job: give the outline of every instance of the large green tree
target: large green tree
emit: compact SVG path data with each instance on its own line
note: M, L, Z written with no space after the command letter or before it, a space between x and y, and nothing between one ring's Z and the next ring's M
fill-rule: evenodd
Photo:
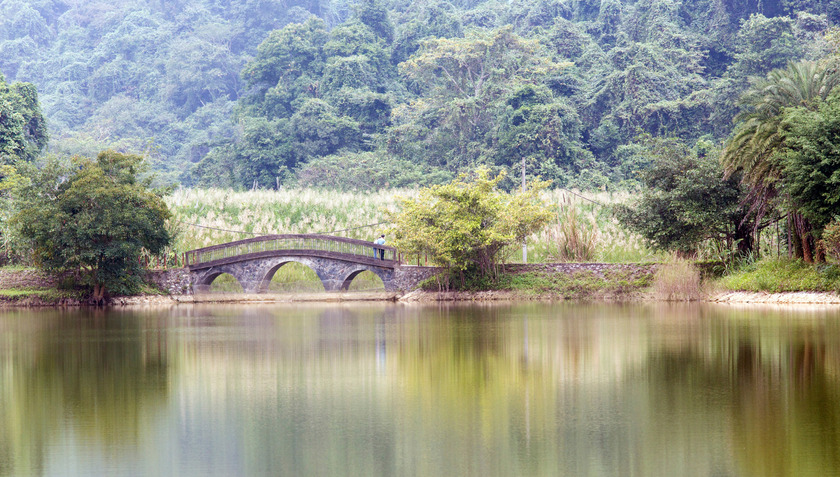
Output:
M804 108L792 108L784 111L780 124L780 135L784 147L774 159L780 169L782 178L781 188L792 203L788 205L809 221L817 235L821 235L824 228L833 220L840 218L840 97L836 93L824 101L820 101L815 110Z
M560 185L580 184L581 175L592 175L593 171L602 176L591 152L585 148L581 138L583 126L576 109L564 98L553 95L547 86L535 86L527 84L509 93L506 99L506 107L500 116L498 131L494 138L493 159L496 165L509 167L518 165L520 159L526 158L531 170L538 176L549 179Z
M704 147L691 149L673 139L648 140L643 146L644 153L652 158L651 166L642 174L642 182L645 187L640 194L628 204L616 207L616 214L624 224L644 237L657 249L677 252L680 256L695 257L699 248L705 241L716 241L718 250L736 250L741 254L748 254L753 248L753 229L752 216L742 202L743 195L737 179L733 177L722 179L723 169L716 154L709 154Z
M36 263L49 272L73 277L77 282L90 290L92 303L103 304L109 290L124 292L135 291L144 276L138 260L143 249L152 254L160 253L172 240L166 224L171 215L160 194L150 189L148 182L139 178L143 164L142 157L106 151L99 154L96 160L76 158L69 169L63 170L52 165L41 169L29 168L30 182L28 186L19 188L17 200L21 201L21 209L13 219L24 237L30 240Z
M46 123L42 115L35 87L28 83L19 83L7 84L1 72L0 75L0 253L4 262L15 253L15 231L10 225L9 220L16 210L15 205L11 199L11 192L21 181L21 177L15 167L16 163L34 160L47 144L47 136Z
M722 161L728 173L741 172L749 193L748 200L759 219L778 204L779 191L778 186L784 179L784 169L776 156L786 148L785 142L792 136L782 134L781 124L786 108L798 108L813 110L832 93L840 82L840 75L834 63L799 62L789 64L787 68L770 72L767 77L753 84L742 99L745 109L736 119L738 123L732 136L723 150ZM812 262L817 251L811 223L794 206L787 209L795 241L793 245L796 256ZM796 203L797 198L788 196L783 203L791 204Z
M427 162L436 162L439 166L454 172L486 162L492 155L493 138L498 132L502 115L506 109L506 98L519 88L527 84L539 84L549 75L563 68L564 64L552 61L538 42L522 38L512 32L510 27L487 32L472 31L464 38L444 38L427 40L416 54L400 65L401 71L422 96L416 100L395 110L395 124L389 133L388 144L390 152L406 157L421 153Z

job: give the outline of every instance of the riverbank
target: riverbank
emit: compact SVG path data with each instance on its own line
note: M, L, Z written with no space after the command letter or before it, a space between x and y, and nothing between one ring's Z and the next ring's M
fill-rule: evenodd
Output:
M404 293L383 292L335 292L288 294L258 294L226 293L195 295L146 295L112 298L110 306L173 306L199 304L271 304L294 303L344 303L383 302L406 303L537 301L567 301L650 302L665 301L649 293L595 298L566 298L553 294L526 294L510 291L444 292L419 291ZM696 301L725 304L817 305L840 306L840 295L832 293L798 292L792 293L764 293L727 291L714 294ZM83 301L66 297L53 297L34 294L24 294L13 298L0 295L0 307L70 307L85 306Z
M559 283L555 274L542 272L536 279L531 275L523 274L526 278L518 289L474 291L454 291L444 292L419 290L406 293L381 291L249 294L241 293L218 293L198 294L165 293L111 298L111 306L172 306L205 303L249 304L318 302L323 303L354 302L390 302L413 303L517 301L681 301L663 299L650 291L648 275L634 270L632 274L617 276L603 276L597 279L579 274L573 274ZM73 293L56 289L53 280L36 270L26 269L0 270L0 307L65 307L84 306L85 302ZM840 294L827 292L792 292L776 293L741 291L716 291L696 297L696 301L730 304L767 304L794 305L799 304L840 305ZM546 277L554 277L552 287L546 287ZM168 288L184 291L183 284L179 282L177 287ZM158 278L167 274L157 271ZM173 279L167 276L168 284Z

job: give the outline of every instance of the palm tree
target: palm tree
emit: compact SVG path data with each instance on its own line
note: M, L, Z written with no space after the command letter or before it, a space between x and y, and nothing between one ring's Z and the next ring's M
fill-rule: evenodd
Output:
M756 228L779 194L776 185L781 179L781 166L774 159L775 154L784 147L780 126L782 114L786 108L800 107L814 109L819 102L825 100L833 89L840 83L840 73L836 63L803 62L789 63L786 69L780 69L770 72L767 77L754 83L741 99L742 111L735 119L736 127L732 136L725 146L721 158L727 177L736 172L742 172L742 182L748 187L747 200L756 216ZM797 255L812 262L813 239L810 235L810 227L807 221L792 209L790 217L800 246L796 247Z

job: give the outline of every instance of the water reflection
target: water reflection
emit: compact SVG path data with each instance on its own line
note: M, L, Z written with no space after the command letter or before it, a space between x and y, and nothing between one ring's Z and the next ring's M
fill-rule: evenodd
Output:
M0 315L0 475L682 475L761 476L840 475L840 311L676 305L556 305L516 304L485 306L200 306L157 311L110 313L11 312Z
M106 317L102 311L70 314L52 311L6 313L0 320L1 339L0 344L0 430L0 475L35 475L47 473L53 449L71 439L82 440L97 447L103 460L122 460L124 449L134 447L146 436L144 429L148 415L164 407L167 391L167 355L165 331L152 320L139 320L130 314Z

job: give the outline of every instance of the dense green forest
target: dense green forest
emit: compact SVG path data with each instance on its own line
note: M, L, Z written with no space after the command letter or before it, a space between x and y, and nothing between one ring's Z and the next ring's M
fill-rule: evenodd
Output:
M732 133L732 120L739 111L738 98L750 87L750 81L792 61L823 58L833 49L824 36L840 19L840 4L827 0L515 0L502 2L491 0L176 0L172 1L4 0L0 3L0 69L5 77L2 88L35 93L19 83L35 84L49 134L48 151L92 156L104 148L147 155L165 182L243 188L300 185L346 188L384 187L442 182L479 165L508 169L526 159L529 173L553 180L556 185L591 188L637 181L653 161L639 135L669 136L692 147L698 140L717 145ZM42 148L46 135L30 128L29 154Z

